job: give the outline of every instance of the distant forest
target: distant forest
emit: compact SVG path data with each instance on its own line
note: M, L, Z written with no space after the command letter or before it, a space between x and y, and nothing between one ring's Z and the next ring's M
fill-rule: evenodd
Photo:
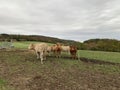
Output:
M87 50L102 51L107 51L116 52L120 52L120 42L119 40L111 39L93 39L87 40L82 43L83 42L79 42L71 40L66 40L57 38L44 36L38 35L21 35L5 34L0 34L0 41L4 41L6 40L10 41L12 39L14 41L37 41L51 43L62 43L66 45L74 45L78 47L78 49L83 50Z

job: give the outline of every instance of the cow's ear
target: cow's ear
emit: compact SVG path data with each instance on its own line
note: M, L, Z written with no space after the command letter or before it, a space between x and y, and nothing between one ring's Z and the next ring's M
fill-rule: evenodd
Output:
M34 45L32 42L31 46L33 47Z

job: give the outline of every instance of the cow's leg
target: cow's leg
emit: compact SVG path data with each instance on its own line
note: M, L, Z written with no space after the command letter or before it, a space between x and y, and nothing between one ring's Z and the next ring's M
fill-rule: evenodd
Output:
M74 56L72 54L71 58L74 59Z
M45 50L43 54L44 60L46 60L46 58L47 52Z
M56 51L54 51L54 52L56 59L58 56L58 52Z
M71 59L74 59L74 54L71 54Z
M43 54L43 59L46 60L46 56L44 55Z
M38 60L40 57L40 52L36 52L37 58Z
M54 53L54 51L50 50L48 51L47 50L46 56L48 54L50 57L52 52Z
M61 55L61 51L58 52L58 56L60 59Z
M43 57L43 52L40 53L41 64L43 64L43 59L44 55Z
M50 56L50 51L47 51L48 56Z
M59 58L59 54L60 55L58 51L56 52L57 54L56 53L57 57L58 58Z

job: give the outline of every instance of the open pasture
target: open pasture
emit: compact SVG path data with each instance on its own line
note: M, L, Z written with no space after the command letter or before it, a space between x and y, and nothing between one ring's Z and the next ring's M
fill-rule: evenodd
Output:
M52 57L48 56L46 62L45 60L43 65L42 65L39 60L37 60L34 52L31 52L27 51L27 46L32 42L16 42L15 44L14 42L15 49L7 51L0 51L0 90L119 90L120 88L120 66L116 65L96 64L83 62L79 60L75 60L67 58L61 57L62 58L57 58L52 55ZM105 59L104 59L100 53L104 54L109 55L109 52L100 52L88 51L80 50L78 54L82 57L92 58L102 60L109 60L106 55ZM110 59L111 61L119 63L119 53L110 53L110 55L115 54L117 54L116 55L118 59L116 59L112 57ZM101 55L100 57L95 57L95 54ZM94 55L92 54L95 53Z
M79 50L78 53L79 55L77 56L82 57L93 59L101 60L110 62L119 63L120 63L120 53L118 52L111 52L97 51L96 51L82 50ZM27 42L29 41L26 41L22 42L15 42L14 44L15 48L22 49L27 49L29 44L32 43L38 43L40 42L35 42L31 41ZM50 45L51 45L51 43L47 43Z

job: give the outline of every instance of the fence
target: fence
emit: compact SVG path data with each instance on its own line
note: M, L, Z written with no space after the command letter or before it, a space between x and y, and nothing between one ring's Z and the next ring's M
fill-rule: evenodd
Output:
M9 41L3 41L5 42L1 42L0 47L0 49L3 49L14 48L13 42L12 41L8 42Z

